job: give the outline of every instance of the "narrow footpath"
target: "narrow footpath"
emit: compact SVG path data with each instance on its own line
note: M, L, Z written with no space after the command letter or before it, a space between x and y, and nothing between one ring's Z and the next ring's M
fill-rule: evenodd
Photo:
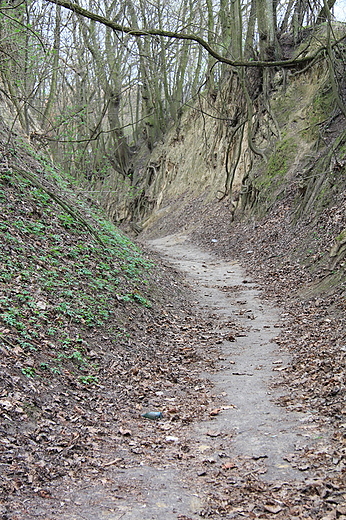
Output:
M281 484L286 481L299 481L310 478L307 469L291 463L306 445L313 442L311 435L306 433L305 425L310 419L303 413L292 412L277 404L281 392L274 386L276 374L284 369L289 360L287 354L281 351L274 339L280 332L280 311L260 296L259 288L247 277L237 261L223 261L191 244L184 235L172 235L151 241L147 244L176 269L184 273L196 295L196 302L204 312L217 316L218 332L223 339L220 350L218 369L203 375L214 383L214 394L222 399L222 404L208 420L194 425L190 436L199 441L199 450L206 461L214 462L224 457L226 467L232 467L230 461L238 459L248 460L257 464L257 472L264 481ZM189 499L185 485L182 500L186 508L186 518L198 518L196 509L203 504L203 487L197 495L194 491ZM169 504L169 487L165 486L165 501ZM165 518L184 518L179 516L170 515L166 508ZM229 330L235 327L239 331L233 336L229 334ZM151 508L151 514L148 518L158 518ZM125 518L138 518L126 513ZM173 485L172 492L176 496L177 491Z
M304 414L288 412L275 403L280 394L278 390L272 388L272 379L277 371L283 370L288 360L287 355L280 351L274 340L280 331L280 311L259 297L259 289L247 278L237 261L225 262L187 242L185 236L170 236L150 242L151 247L165 256L170 263L183 272L190 278L200 304L206 312L214 311L219 317L219 332L226 335L221 347L222 351L220 370L215 373L205 375L215 383L215 393L224 396L226 404L221 413L217 415L209 422L196 425L197 435L212 429L228 432L232 438L229 448L236 454L264 460L266 471L262 477L270 480L279 479L298 479L305 478L301 471L293 469L286 459L307 440L300 432L300 426L307 418ZM235 337L227 338L230 321L235 322L241 330Z
M192 244L181 234L149 241L146 245L176 271L183 273L189 293L195 298L191 315L197 311L206 316L211 329L203 329L208 336L207 351L202 345L205 371L198 376L198 364L193 365L197 373L198 386L191 388L202 411L197 420L175 423L166 414L159 420L143 424L143 416L138 421L139 432L147 432L147 442L135 433L135 419L130 419L121 431L128 442L110 450L105 439L103 447L107 460L100 472L90 473L88 477L81 475L80 481L60 481L58 489L60 504L37 498L29 520L37 518L67 520L195 520L203 518L220 519L258 518L282 520L321 517L305 515L304 499L300 500L299 487L320 485L300 455L325 435L323 431L315 431L308 414L290 411L279 405L280 386L275 384L279 374L287 365L289 358L275 342L284 314L260 295L260 291L236 261L224 261ZM165 399L165 388L154 396L158 408L166 402L176 403L174 399ZM177 391L184 391L185 378ZM156 449L163 437L162 451ZM116 433L120 425L114 423L113 427ZM188 374L190 365L184 365ZM15 520L24 520L16 515Z

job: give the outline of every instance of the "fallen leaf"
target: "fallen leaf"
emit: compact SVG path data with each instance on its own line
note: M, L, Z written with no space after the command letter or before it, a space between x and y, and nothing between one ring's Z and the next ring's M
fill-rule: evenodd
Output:
M217 461L213 458L207 458L209 459L204 459L202 462L204 463L213 464Z
M211 449L211 446L207 445L200 445L199 447L198 445L198 449L197 447L198 451L199 451L203 453L208 450Z
M328 515L323 516L321 520L332 520L336 519L336 510L332 511L328 513L326 514Z
M215 416L219 415L219 414L221 410L220 408L216 408L218 409L214 409L209 412L210 417L211 416Z
M165 438L166 442L178 442L179 440L179 438L174 436L168 436Z
M306 471L311 467L307 464L302 465L298 466L298 470L302 471Z
M217 437L221 435L221 432L219 431L211 430L206 433L209 437Z
M107 467L118 463L121 462L122 462L123 459L121 458L117 458L115 459L104 464L103 463L103 467Z
M228 469L237 468L237 464L236 463L232 461L230 461L226 462L226 463L222 465L222 469Z
M282 509L281 506L280 506L277 504L271 505L273 504L264 504L264 509L268 512L275 514L276 514L283 510Z
M294 460L295 456L294 454L288 454L284 456L283 459L284 460L289 461L287 462L292 462Z
M37 494L42 498L51 498L51 496L50 492L46 490L41 489L37 491Z
M268 458L268 455L266 454L255 454L251 457L255 460L264 459L264 458Z
M119 433L123 436L131 436L132 434L133 433L129 430L125 429L121 427L119 429Z

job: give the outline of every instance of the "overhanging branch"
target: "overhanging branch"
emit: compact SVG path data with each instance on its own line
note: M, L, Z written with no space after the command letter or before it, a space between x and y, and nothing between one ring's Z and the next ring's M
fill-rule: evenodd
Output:
M74 3L64 0L46 0L47 2L56 4L66 8L88 19L98 22L115 31L125 33L135 37L150 36L159 36L172 39L192 41L201 46L212 56L218 61L234 67L292 67L292 66L306 63L312 60L326 49L323 45L311 55L299 58L293 58L288 60L268 61L254 61L232 60L223 56L211 47L207 41L195 34L188 34L177 32L167 31L159 29L141 29L128 27L114 22L102 16L87 10ZM338 43L346 37L346 35L339 40L334 44Z

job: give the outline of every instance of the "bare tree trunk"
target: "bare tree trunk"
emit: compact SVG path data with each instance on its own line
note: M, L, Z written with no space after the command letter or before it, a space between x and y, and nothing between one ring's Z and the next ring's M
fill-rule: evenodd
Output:
M104 92L108 115L108 119L110 128L109 132L112 137L112 147L107 153L115 169L124 176L129 175L131 151L123 132L119 114L120 108L121 92L122 88L120 66L110 48L111 43L106 37L106 56L113 56L113 62L107 62L102 55L96 39L95 24L93 21L89 26L82 20L82 30L85 44L94 58L94 65L97 72L97 76Z
M240 0L232 0L230 9L231 31L232 34L231 39L231 46L230 48L233 59L241 60L243 56L242 39L243 34L242 17L241 8L241 4Z
M248 18L248 22L245 41L244 51L244 55L246 59L254 58L255 52L255 44L254 40L256 20L256 0L252 0L250 7L250 10Z
M219 19L221 38L220 42L225 51L225 55L229 55L232 35L232 23L230 11L230 0L220 0Z
M53 57L51 79L48 99L43 113L42 120L43 128L47 129L50 123L49 119L52 111L57 94L58 77L58 73L60 54L60 44L61 40L60 36L61 30L61 6L56 5L55 18L54 40L53 47Z
M259 39L259 49L260 59L264 61L268 61L277 59L279 53L278 50L279 48L277 40L277 29L275 24L276 16L274 9L273 0L256 0L257 8L257 15Z
M320 24L328 20L330 15L330 11L334 6L336 0L327 0L329 1L324 1L323 6L316 19L316 24Z

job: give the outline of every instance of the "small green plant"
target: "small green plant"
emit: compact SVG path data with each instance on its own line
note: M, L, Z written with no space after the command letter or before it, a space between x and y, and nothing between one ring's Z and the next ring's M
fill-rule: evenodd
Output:
M12 172L8 171L4 171L6 172L2 172L0 176L0 183L6 185L11 185L11 183L13 176Z
M25 367L21 369L21 371L25 376L33 378L36 374L36 372L35 368L31 367Z
M144 297L140 295L140 294L136 292L131 292L133 293L128 293L120 298L126 302L130 302L130 301L138 303L148 308L151 308L152 306L150 302Z
M63 213L58 216L60 223L64 228L69 230L70 229L76 228L78 225L78 224L74 217L71 215L67 213Z
M13 275L10 273L1 273L0 276L0 280L5 283L9 282L11 279Z
M61 207L50 195L23 176L9 172L0 178L0 197L4 194L4 209L0 224L0 232L6 247L0 249L0 262L3 266L0 280L3 286L3 296L0 302L0 317L5 327L10 329L11 340L27 353L31 351L36 369L23 363L20 369L26 377L42 376L42 381L68 370L84 384L96 384L98 367L88 359L86 341L82 338L89 327L107 326L110 341L116 343L119 335L129 337L129 333L119 329L116 319L119 298L151 308L151 302L140 293L146 283L145 274L153 265L133 242L124 235L97 210L93 211L86 203L77 199L71 181L42 157L36 156L37 160L42 164L42 173L55 179L52 185L61 187L61 191L73 200L73 206L85 216L92 227L96 221L97 232L107 244L106 248L100 245L93 235L84 229L73 212ZM39 356L34 353L37 349L41 350Z
M25 327L24 323L18 320L17 317L19 313L16 309L11 308L7 310L7 312L2 313L0 316L6 324L15 328L20 331L25 329Z
M85 376L80 376L79 378L80 382L86 385L93 384L97 384L98 382L98 378L95 376L91 375L87 375Z
M44 233L45 229L45 225L40 222L32 221L20 220L18 220L12 223L12 224L15 228L24 233L32 234L37 235L41 235Z
M18 341L22 349L23 348L25 350L37 351L38 349L31 343L22 339L19 339Z
M33 188L33 194L32 192L33 199L41 205L43 206L47 206L51 201L52 200L50 196L45 192L44 191L39 189L40 188Z
M70 359L74 361L76 361L80 363L81 364L85 364L86 362L82 355L79 351L75 350L67 357Z
M340 242L344 242L346 239L346 229L344 229L336 238L337 241Z

